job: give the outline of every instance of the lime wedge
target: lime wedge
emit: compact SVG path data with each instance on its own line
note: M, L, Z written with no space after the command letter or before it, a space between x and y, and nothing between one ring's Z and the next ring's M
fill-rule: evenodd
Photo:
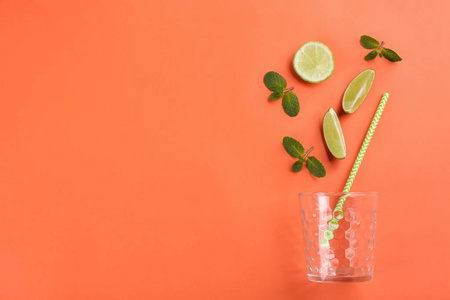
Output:
M344 159L346 156L346 147L344 137L340 123L337 114L331 107L324 116L323 121L323 128L324 136L327 146L329 150L333 156L339 159Z
M371 69L366 69L356 76L348 86L344 94L343 98L342 107L345 112L350 114L356 111L359 106L361 105L368 93L373 83L375 76L375 71Z
M334 62L332 53L327 46L322 43L312 41L304 44L296 53L293 60L293 67L297 74L304 80L313 83L322 82L331 76L334 70Z

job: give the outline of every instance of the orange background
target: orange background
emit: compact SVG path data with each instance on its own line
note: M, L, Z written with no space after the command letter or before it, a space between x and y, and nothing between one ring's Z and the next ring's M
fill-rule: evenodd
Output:
M325 299L450 299L449 216L449 72L450 1L323 1L220 1L202 0L130 1L84 0L76 1L2 0L0 10L0 299ZM368 283L331 285L308 282L299 219L298 191L341 191L382 93L392 94L354 184L353 191L379 191L380 199L374 280ZM350 80L367 67L378 72L370 94L356 113L340 118L348 147L348 158L340 162L327 155L321 132L322 116L329 107L340 110L342 94ZM306 84L294 74L290 64L295 51L310 39L324 42L334 54L336 67L333 76L321 84ZM280 140L287 134L298 139L324 163L328 176L318 180L304 171L296 175L288 170L294 161L285 153ZM283 75L299 97L302 112L292 119L282 111L281 101L270 102L261 78L270 69ZM396 64L378 58L368 63L362 59L368 51L358 44L362 33L382 39L404 59Z

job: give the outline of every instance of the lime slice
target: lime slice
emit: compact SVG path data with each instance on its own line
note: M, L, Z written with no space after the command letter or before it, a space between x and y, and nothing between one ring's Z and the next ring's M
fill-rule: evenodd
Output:
M348 86L344 94L343 98L342 107L345 112L350 114L356 111L359 106L361 105L368 93L373 83L375 76L375 71L371 69L366 69L356 76Z
M329 150L333 156L339 159L344 159L346 156L346 147L344 137L340 123L337 114L331 107L324 116L323 121L323 128L324 136L327 146Z
M313 41L305 44L296 52L293 61L293 67L297 74L304 80L313 83L322 82L331 76L334 70L334 62L332 53L327 46L322 43Z

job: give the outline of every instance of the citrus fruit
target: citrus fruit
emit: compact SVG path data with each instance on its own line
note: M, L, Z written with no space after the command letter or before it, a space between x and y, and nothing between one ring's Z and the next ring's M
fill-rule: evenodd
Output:
M333 156L339 159L344 159L346 156L346 147L344 137L340 123L337 115L333 108L330 108L324 116L323 121L323 130L325 141L329 150Z
M371 69L366 69L356 76L348 86L344 94L342 104L343 109L345 112L350 114L356 111L359 106L361 105L368 93L373 83L375 76L375 71Z
M294 56L293 63L293 67L297 74L304 80L313 83L318 83L323 81L330 77L334 70L334 61L332 53L327 46L319 42L312 41L305 44L298 50Z

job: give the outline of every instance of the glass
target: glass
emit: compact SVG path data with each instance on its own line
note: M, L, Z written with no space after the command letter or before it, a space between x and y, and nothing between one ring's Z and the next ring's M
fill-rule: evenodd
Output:
M307 272L309 280L317 282L360 282L372 280L374 265L374 251L378 196L377 192L360 192L338 193L319 192L315 193L300 193L299 197L304 240ZM321 249L320 242L324 237L324 233L328 227L328 221L332 219L332 213L339 199L342 195L347 195L343 208L344 216L338 221L339 227L334 230L334 237L329 240L329 249Z

